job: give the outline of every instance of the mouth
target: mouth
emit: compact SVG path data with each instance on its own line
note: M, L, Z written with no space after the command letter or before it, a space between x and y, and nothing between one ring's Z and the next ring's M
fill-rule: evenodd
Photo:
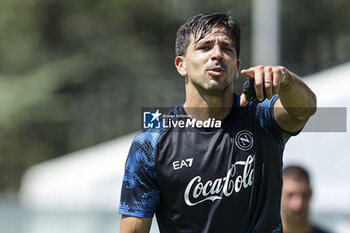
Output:
M212 67L207 70L209 74L210 75L215 77L219 77L223 76L226 72L226 70L221 66L214 66L216 67Z

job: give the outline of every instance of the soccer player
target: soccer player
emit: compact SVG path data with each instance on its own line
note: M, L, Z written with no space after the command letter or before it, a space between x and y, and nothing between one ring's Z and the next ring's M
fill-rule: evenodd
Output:
M169 113L179 120L196 120L195 126L181 128L177 127L147 130L137 135L132 143L126 163L119 212L122 216L120 232L124 233L135 232L149 232L153 215L156 214L160 232L173 233L210 233L283 232L280 214L280 204L282 181L282 155L285 143L291 136L299 133L309 118L316 111L316 97L298 76L282 66L257 66L240 71L246 78L255 82L254 86L257 98L261 103L249 102L244 93L240 96L233 94L232 81L239 76L240 62L240 25L228 14L211 13L194 16L179 28L176 39L176 52L175 65L179 74L185 79L186 102ZM200 127L209 119L221 120L221 127Z
M309 215L309 206L312 194L309 175L307 171L303 168L299 166L288 166L283 169L283 187L281 204L282 210L282 217L283 227L284 233L330 233L314 225L310 222Z

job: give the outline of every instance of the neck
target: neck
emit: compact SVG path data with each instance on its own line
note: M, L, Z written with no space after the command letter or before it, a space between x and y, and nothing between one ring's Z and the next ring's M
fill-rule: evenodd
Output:
M311 233L313 228L309 221L307 221L301 224L295 225L297 224L292 224L285 220L283 222L283 232L286 233Z
M233 102L233 95L232 88L228 88L224 93L216 95L215 94L201 93L198 91L189 91L186 86L186 100L184 104L185 111L193 118L200 120L206 120L209 118L214 118L220 120L224 119L228 115L231 110Z

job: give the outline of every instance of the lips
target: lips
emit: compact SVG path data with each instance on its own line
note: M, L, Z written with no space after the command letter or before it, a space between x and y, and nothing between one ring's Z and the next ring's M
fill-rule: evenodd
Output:
M208 71L209 75L218 77L223 75L227 72L226 71L222 66L214 66L216 67L212 67L208 69Z

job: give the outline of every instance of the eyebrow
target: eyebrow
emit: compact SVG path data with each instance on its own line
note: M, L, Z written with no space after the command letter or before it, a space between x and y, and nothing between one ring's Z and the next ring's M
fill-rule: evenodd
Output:
M197 46L211 44L215 42L215 40L211 39L202 39L194 43L196 47ZM230 46L234 47L234 45L232 41L231 42L228 40L222 40L224 41L220 41L219 43L224 46Z

